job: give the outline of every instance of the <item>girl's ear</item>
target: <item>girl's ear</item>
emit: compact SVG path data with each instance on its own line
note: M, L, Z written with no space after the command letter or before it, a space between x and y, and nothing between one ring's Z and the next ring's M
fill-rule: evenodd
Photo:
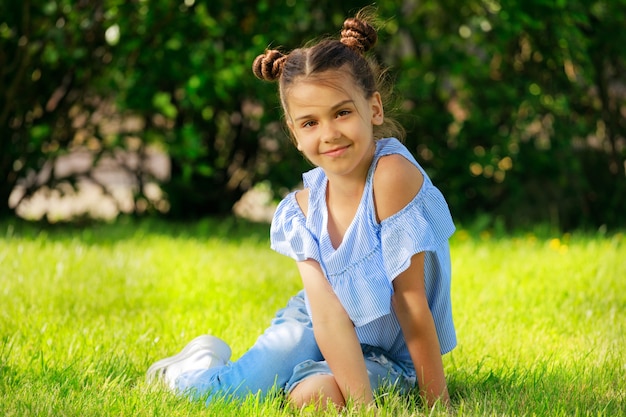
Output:
M384 121L384 111L382 103L382 99L379 92L375 92L370 99L370 106L372 113L372 119L371 121L373 125L382 125Z

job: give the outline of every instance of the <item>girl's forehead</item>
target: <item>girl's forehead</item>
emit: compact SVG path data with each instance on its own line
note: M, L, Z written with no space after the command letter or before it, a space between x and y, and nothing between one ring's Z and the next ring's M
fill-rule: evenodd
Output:
M347 70L329 70L323 72L300 76L294 79L289 89L296 88L298 85L307 84L338 88L355 85L355 81L352 75Z
M321 85L317 83L302 83L290 91L286 98L286 112L292 117L297 119L304 114L309 115L330 111L342 103L355 102L355 100L344 87L335 86Z
M354 82L351 76L340 73L335 76L329 77L302 77L296 80L291 84L286 92L286 100L289 102L298 102L305 103L313 101L324 101L323 98L344 99L355 99L362 94L361 90Z

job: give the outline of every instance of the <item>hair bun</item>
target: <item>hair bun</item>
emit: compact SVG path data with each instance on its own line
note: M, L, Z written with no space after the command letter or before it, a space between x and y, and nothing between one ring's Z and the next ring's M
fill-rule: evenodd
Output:
M278 79L282 72L283 65L287 57L278 50L268 50L263 54L259 55L254 61L252 67L253 72L256 77L262 80L269 81L274 81Z
M344 22L341 34L341 42L352 49L360 53L364 53L373 48L377 41L377 32L370 24L357 18L347 18Z

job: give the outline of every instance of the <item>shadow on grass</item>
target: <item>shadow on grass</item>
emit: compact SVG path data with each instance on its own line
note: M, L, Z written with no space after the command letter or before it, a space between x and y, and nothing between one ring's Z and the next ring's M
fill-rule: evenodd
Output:
M455 408L471 412L474 407L478 408L482 415L519 415L560 416L577 416L581 415L610 416L624 415L626 395L620 387L624 376L618 361L611 361L604 364L588 366L577 364L570 367L560 366L553 366L546 362L530 363L527 368L505 368L493 370L481 370L476 373L468 373L458 370L450 373L448 379L452 402Z
M90 221L86 222L52 224L45 222L31 222L19 219L0 221L0 239L11 239L15 238L28 239L44 239L54 241L62 241L78 239L85 244L107 244L140 237L160 236L195 240L216 239L232 242L243 241L269 241L269 224L252 222L232 216L227 217L212 217L188 222L172 221L156 218L145 218L121 217L112 223Z

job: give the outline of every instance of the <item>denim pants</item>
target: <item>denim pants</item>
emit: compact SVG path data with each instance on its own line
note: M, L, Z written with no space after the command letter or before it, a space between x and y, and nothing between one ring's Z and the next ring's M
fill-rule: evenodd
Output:
M178 391L189 394L193 397L202 397L208 394L208 403L214 395L226 395L241 399L251 394L259 394L264 398L274 387L284 388L291 377L297 365L308 360L319 361L323 359L314 337L311 320L306 310L304 299L304 291L300 291L297 295L291 298L286 307L278 311L271 324L250 349L237 360L224 366L203 370L195 370L182 374L176 381Z
M332 374L316 343L310 318L307 312L304 299L304 291L300 291L297 295L291 298L286 307L278 311L270 326L247 352L237 360L221 367L190 371L179 376L176 382L177 390L193 398L203 398L207 395L207 404L216 396L227 396L237 399L242 399L251 394L259 394L261 399L274 389L283 389L288 393L301 381L311 376L323 374ZM371 385L373 392L382 387L393 386L401 392L406 392L415 386L416 380L412 362L399 362L389 359L387 354L378 348L363 345L362 348Z

